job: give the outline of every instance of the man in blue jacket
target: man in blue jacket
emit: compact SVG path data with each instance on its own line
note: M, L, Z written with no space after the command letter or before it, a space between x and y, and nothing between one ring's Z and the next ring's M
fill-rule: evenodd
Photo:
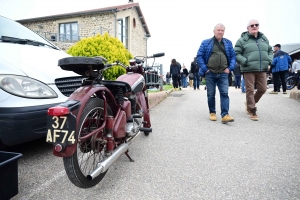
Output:
M228 80L228 74L235 69L234 68L236 62L235 57L235 52L232 45L231 41L223 37L225 30L225 26L219 22L214 28L214 37L209 39L204 40L201 44L197 54L197 60L200 66L199 74L203 77L205 76L206 80L207 94L209 111L210 115L210 121L217 121L215 103L216 86L217 86L220 94L222 123L234 122L234 118L229 115L229 102L228 89L229 85Z
M286 73L288 73L289 63L290 65L292 61L291 57L286 53L287 52L281 51L281 46L279 43L272 47L274 47L274 53L276 50L276 54L275 52L272 63L272 73L274 86L274 90L269 94L278 94L278 91L280 91L280 80L281 82L282 87L283 91L283 94L287 94L286 89L286 83L285 79L286 77Z

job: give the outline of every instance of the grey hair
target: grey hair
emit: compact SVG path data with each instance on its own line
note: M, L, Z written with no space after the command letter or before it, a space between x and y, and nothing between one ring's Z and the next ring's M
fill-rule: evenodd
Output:
M216 27L220 26L224 28L225 30L225 25L221 23L218 23L214 28L215 31L216 29Z
M247 27L249 27L252 21L253 22L254 21L258 23L260 22L256 19L252 19L250 20L249 21L247 25Z

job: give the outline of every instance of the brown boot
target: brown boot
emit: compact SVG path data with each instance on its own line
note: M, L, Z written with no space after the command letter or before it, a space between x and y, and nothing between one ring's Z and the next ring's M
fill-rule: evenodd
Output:
M246 113L249 114L250 114L250 111L249 110L246 102L244 102L245 108Z
M256 107L254 108L249 110L250 112L250 119L254 121L258 121L258 117L256 113L257 109Z

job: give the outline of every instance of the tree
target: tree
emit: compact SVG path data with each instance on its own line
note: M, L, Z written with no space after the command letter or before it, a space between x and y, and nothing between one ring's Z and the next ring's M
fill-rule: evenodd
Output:
M88 37L90 38L85 38L76 43L67 50L67 53L73 56L78 56L91 57L100 56L105 57L108 61L108 63L112 63L118 61L127 65L129 64L129 60L133 58L132 54L128 51L120 40L116 38L111 36L107 32L103 35L97 34L96 36ZM121 75L126 73L126 71L123 67L119 66L115 66L104 71L103 75L105 80L114 80Z

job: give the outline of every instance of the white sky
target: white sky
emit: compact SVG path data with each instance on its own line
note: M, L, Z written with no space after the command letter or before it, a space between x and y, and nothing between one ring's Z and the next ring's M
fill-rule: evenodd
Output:
M223 23L226 27L225 33L224 37L231 40L234 45L242 32L246 31L246 25L250 19L258 19L260 24L260 31L266 35L272 46L276 44L300 43L300 0L197 0L134 0L134 3L139 3L149 29L151 36L148 41L148 55L161 52L165 52L165 57L156 59L156 63L163 64L164 68L164 73L168 71L171 59L174 58L189 69L191 63L197 52L202 40L209 38L213 36L213 28L218 23ZM25 19L85 10L120 5L128 3L128 0L55 0L48 1L42 0L0 0L0 15L7 17L14 20Z

